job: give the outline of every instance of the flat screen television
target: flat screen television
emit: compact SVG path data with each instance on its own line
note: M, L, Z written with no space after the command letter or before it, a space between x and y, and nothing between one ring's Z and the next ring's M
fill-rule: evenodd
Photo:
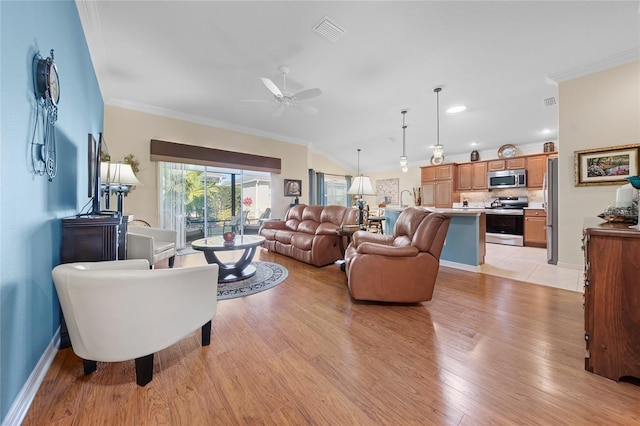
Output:
M102 132L97 142L93 135L89 132L88 139L88 195L92 200L90 215L101 215L100 200L101 196L100 167L100 163L102 140Z

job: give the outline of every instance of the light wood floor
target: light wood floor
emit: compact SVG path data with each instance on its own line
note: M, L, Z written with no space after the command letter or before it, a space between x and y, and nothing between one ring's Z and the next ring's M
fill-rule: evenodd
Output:
M245 298L221 301L213 325L211 347L200 347L199 331L157 354L153 381L145 387L135 385L134 362L99 363L95 374L83 376L81 360L69 349L58 351L23 425L237 425L250 424L384 425L590 424L640 424L640 387L629 383L619 383L584 371L584 355L582 294L513 280L441 267L433 301L415 305L357 303L348 296L345 274L334 265L318 269L260 249L257 258L282 264L289 269L289 277L277 287ZM205 263L201 254L180 257L176 266Z

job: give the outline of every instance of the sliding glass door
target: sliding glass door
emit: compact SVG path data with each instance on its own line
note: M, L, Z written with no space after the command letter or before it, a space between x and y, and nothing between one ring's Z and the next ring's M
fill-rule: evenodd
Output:
M232 230L237 233L257 233L260 221L270 214L271 206L270 173L231 169L176 163L160 162L161 173L160 196L161 227L176 230L178 234L178 248L185 248L192 240L221 234L225 230Z

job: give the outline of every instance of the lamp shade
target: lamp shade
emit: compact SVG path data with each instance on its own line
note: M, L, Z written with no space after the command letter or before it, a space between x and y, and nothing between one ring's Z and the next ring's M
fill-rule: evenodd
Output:
M353 194L362 195L375 195L369 177L363 175L355 177L354 181L348 191L348 194L355 195Z
M124 185L137 186L142 186L141 182L137 179L132 169L130 164L102 162L101 165L101 182L104 184Z

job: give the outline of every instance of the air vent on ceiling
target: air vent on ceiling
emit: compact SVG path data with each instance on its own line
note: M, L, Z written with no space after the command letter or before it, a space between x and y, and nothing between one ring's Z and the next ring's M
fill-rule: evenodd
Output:
M313 30L322 36L330 41L334 42L338 40L341 36L345 34L346 30L330 18L325 15L313 28Z
M557 102L555 97L548 97L550 98L545 98L543 101L546 108L555 106Z

